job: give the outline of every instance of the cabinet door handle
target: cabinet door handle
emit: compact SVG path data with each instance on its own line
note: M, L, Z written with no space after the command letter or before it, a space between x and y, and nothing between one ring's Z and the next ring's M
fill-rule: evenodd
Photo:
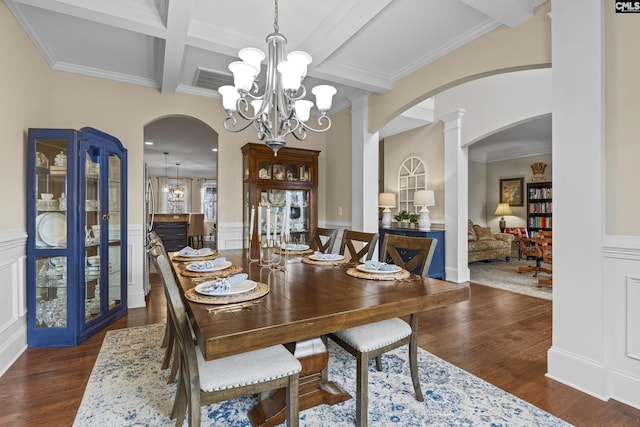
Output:
M103 214L102 216L102 220L104 221L108 221L110 217L110 214Z

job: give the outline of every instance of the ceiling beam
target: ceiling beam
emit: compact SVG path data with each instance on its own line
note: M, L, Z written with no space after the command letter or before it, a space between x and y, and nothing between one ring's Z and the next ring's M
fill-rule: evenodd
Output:
M180 2L170 1L167 14L167 29L169 36L165 41L164 59L163 64L161 86L161 93L170 95L174 95L178 86L184 58L192 12L197 0L181 0Z
M465 4L476 9L486 15L510 27L514 27L531 18L534 14L534 4L543 2L536 0L533 2L526 0L460 0Z

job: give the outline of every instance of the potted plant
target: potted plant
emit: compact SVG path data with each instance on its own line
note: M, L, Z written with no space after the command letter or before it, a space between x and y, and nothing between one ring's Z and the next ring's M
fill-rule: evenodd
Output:
M406 210L402 210L400 211L394 215L394 219L399 222L401 222L403 226L408 226L409 220L409 214Z
M409 213L408 216L409 224L410 228L416 228L419 221L419 214L415 213Z

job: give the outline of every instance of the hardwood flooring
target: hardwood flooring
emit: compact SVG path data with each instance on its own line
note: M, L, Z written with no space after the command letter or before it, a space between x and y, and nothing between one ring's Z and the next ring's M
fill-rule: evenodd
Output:
M604 402L545 377L546 367L546 353L551 344L551 302L479 285L471 284L470 300L421 314L419 343L421 347L459 367L577 426L640 426L640 411L615 401ZM83 395L85 387L106 331L98 333L76 347L37 349L28 349L0 379L0 426L71 426ZM127 316L110 326L107 330L165 322L165 301L158 277L152 272L152 287L146 308L131 309Z

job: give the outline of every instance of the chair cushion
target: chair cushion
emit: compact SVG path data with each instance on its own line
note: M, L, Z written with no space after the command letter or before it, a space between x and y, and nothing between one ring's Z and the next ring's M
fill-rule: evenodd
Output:
M410 335L412 331L410 325L398 318L393 318L356 327L350 328L334 333L334 334L359 352L368 352L389 345Z
M301 363L282 345L274 346L210 361L205 361L199 346L196 346L196 354L198 362L200 386L203 391L207 392L223 390L248 385L255 384L278 378L286 377L301 370Z

